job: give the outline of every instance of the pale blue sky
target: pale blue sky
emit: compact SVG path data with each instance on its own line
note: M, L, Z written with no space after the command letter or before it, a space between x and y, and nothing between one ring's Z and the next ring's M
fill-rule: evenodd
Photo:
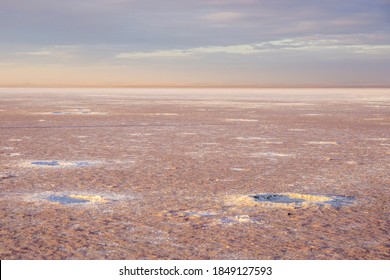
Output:
M207 1L183 0L154 1L146 0L0 0L0 85L58 85L155 86L162 85L203 86L302 86L313 85L334 86L353 85L358 86L389 85L390 67L390 0L279 0L211 0Z

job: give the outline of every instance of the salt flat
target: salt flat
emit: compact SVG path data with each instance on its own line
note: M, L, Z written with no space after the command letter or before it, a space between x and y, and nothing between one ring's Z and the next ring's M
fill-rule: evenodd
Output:
M0 259L389 259L390 169L390 89L96 89L53 89L1 88L0 93Z

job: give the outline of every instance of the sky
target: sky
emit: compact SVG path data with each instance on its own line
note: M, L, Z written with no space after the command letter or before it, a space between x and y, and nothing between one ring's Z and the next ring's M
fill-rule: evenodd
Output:
M202 86L243 87L372 86L390 86L390 0L163 0L0 0L0 86Z

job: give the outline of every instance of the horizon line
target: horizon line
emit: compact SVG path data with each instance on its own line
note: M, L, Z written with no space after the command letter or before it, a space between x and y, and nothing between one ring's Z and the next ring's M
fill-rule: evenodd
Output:
M0 88L238 88L236 89L243 88L253 89L260 88L258 89L265 88L263 89L272 88L390 88L390 85L382 84L317 84L280 84L282 85L275 84L253 85L218 85L220 84L212 85L171 85L167 84L163 85L148 85L144 84L134 85L107 85L79 84L81 85L73 84L0 84Z

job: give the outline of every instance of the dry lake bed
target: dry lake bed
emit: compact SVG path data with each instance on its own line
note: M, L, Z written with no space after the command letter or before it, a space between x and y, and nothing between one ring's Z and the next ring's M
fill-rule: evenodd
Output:
M390 259L390 89L85 89L21 89L1 88L0 93L0 259Z

